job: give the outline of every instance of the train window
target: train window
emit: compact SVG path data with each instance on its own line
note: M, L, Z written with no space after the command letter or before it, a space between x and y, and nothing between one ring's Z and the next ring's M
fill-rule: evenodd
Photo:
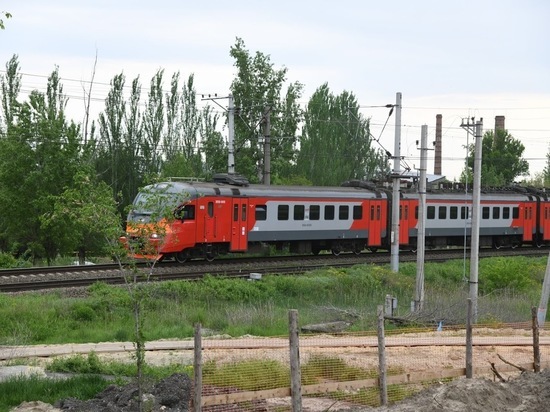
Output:
M357 205L353 207L353 219L356 220L361 220L363 216L363 208L361 205Z
M419 215L419 207L417 206L415 206L415 219L417 219L418 221Z
M518 219L519 217L519 207L513 207L512 211L512 215L513 219Z
M428 206L427 209L427 219L435 219L435 206Z
M294 205L294 220L304 220L305 216L305 206L303 205Z
M318 205L311 205L310 208L309 215L309 219L312 220L319 220L320 218L320 206Z
M335 207L332 205L326 205L325 208L324 212L324 216L325 220L334 220L335 212Z
M348 220L349 216L349 207L346 205L340 205L339 208L339 220Z
M374 212L375 209L374 206L371 206L370 213L370 219L373 220L375 219Z
M493 219L500 219L500 207L493 207L493 211L492 216Z
M243 204L242 203L241 213L241 217L243 222L246 221L247 217L247 205Z
M490 208L488 207L483 207L482 210L482 219L489 219L490 215Z
M402 205L400 205L399 208L399 220L403 219L402 218Z
M289 206L287 205L279 205L278 208L278 220L288 220L289 218Z
M208 215L209 217L213 217L214 215L214 203L212 202L208 202L207 209Z
M404 219L407 220L408 220L408 205L405 205L404 210Z
M458 217L458 207L456 206L451 206L450 209L450 219L456 220Z
M255 210L255 217L256 221L265 221L267 218L267 206L265 205L256 205Z
M237 222L238 220L239 209L237 204L236 203L233 207L233 221Z
M183 208L179 213L180 218L184 220L191 220L195 219L195 205L192 205L188 204L183 207Z
M466 220L469 218L469 209L467 207L463 206L461 208L461 219Z
M510 208L508 207L503 207L502 211L502 215L503 219L509 219L510 215Z
M439 206L438 214L438 218L441 219L446 219L447 206Z
M378 204L377 208L376 212L377 210L376 220L381 220L381 208Z

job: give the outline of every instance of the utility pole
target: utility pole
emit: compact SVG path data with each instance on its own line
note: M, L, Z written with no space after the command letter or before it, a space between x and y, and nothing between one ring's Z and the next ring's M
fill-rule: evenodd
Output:
M225 111L226 109L216 101L218 100L223 99L228 99L228 106L227 110L228 116L228 174L235 174L234 145L234 116L235 112L234 101L232 94L230 94L226 97L218 97L216 93L213 98L211 95L203 96L202 100L210 100L213 102Z
M414 312L418 312L422 310L424 299L424 267L425 245L426 202L426 183L427 161L427 141L428 129L427 125L422 125L421 130L421 134L420 149L421 153L420 160L420 172L418 194L419 192L418 223L417 250L417 263L416 286L414 305L413 308Z
M229 100L228 107L228 174L235 174L234 146L234 111L235 113L234 104L234 100L232 94L229 94L228 99Z
M393 179L392 201L391 244L391 270L394 272L398 272L399 268L399 219L400 215L399 211L400 201L400 191L401 169L400 164L401 158L400 151L401 129L401 120L402 96L399 91L396 95L396 102L395 107L396 111L394 153L394 167L392 175Z
M473 186L471 242L470 246L471 250L470 267L470 297L472 304L472 322L477 323L478 307L478 301L479 255L480 210L481 178L482 156L482 138L483 118L475 123L475 143L474 166ZM468 124L461 124L461 127L466 128L470 134L474 125L470 123L468 118Z
M265 107L264 124L264 168L263 183L266 185L270 185L270 151L271 153L270 144L270 115L271 109L270 105Z

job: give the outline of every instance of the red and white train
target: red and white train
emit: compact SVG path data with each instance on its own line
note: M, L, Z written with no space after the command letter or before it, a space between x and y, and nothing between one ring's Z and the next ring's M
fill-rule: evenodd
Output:
M218 255L233 252L251 252L264 245L275 245L279 248L288 247L291 253L318 253L322 251L359 253L364 250L390 249L392 191L353 181L341 187L282 186L249 185L244 181L228 175L218 175L214 182L166 182L149 186L136 197L127 221L127 236L122 239L134 257L173 258L180 263L192 258L214 259ZM521 245L550 246L550 201L546 191L512 188L508 190L485 192L481 193L480 247L516 247ZM433 191L427 193L425 239L427 247L463 246L470 243L472 208L472 193ZM399 237L401 248L414 250L417 246L419 197L417 193L401 191ZM161 204L172 214L171 219L153 216Z

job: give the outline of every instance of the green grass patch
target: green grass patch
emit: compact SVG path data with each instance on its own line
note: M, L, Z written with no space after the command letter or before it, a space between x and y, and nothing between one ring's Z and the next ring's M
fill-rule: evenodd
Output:
M52 404L59 400L71 397L83 400L91 399L98 393L105 389L108 385L112 383L97 375L84 375L66 379L58 380L33 376L29 377L16 377L0 382L0 412L6 412L25 401L40 401Z

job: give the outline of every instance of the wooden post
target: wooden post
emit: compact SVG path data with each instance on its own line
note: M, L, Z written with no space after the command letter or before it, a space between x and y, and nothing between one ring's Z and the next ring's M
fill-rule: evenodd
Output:
M201 412L202 388L202 348L201 323L197 323L195 326L194 339L194 387L193 408L194 412Z
M473 343L472 334L473 308L472 299L468 297L467 302L467 308L466 331L466 378L473 378Z
M301 375L299 353L298 319L298 310L293 309L289 311L289 337L290 359L291 385L291 394L292 412L302 412Z
M533 340L534 368L534 372L540 372L540 366L541 360L539 340L539 334L538 315L538 311L536 307L532 307L531 311L532 317L532 324Z
M388 401L387 389L386 370L385 342L384 315L384 306L380 304L377 308L377 319L378 343L379 365L379 377L380 399L381 405L387 405Z

